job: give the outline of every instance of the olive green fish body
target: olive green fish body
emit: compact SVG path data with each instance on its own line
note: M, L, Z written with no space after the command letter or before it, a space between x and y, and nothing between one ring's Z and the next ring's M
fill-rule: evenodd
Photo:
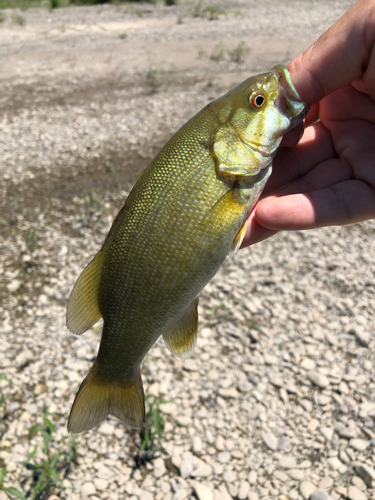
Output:
M167 345L173 353L183 358L190 356L195 346L198 319L197 308L199 293L216 273L233 246L238 248L244 235L245 223L271 172L272 159L284 133L305 116L306 108L295 92L285 68L277 67L269 73L248 79L235 89L207 106L175 134L138 179L113 225L101 250L81 275L74 288L68 305L67 324L74 333L82 333L101 317L105 319L99 353L91 371L82 384L74 402L68 424L69 430L78 432L92 428L111 413L134 427L140 427L144 417L144 399L140 371L141 362L159 336L163 335Z

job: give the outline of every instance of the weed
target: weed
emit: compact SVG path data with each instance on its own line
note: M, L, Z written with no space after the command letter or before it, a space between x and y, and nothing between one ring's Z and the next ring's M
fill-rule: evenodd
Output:
M0 11L0 23L4 22L6 19L6 17L4 13Z
M104 210L104 203L103 201L93 188L92 190L88 191L87 198L85 198L85 204L87 211L98 211L103 212Z
M26 20L23 16L14 14L12 17L13 22L21 26L25 25L26 21Z
M193 9L192 16L195 17L202 17L203 10L202 8L202 4L203 4L202 0L198 0L195 4Z
M199 59L203 59L207 57L207 53L203 48L199 48L198 51L198 57Z
M30 229L26 237L26 246L32 250L35 246L38 239L38 237L37 233L35 229Z
M143 18L143 12L139 10L135 10L135 13L138 17Z
M137 467L153 459L156 451L160 449L162 445L162 440L164 432L164 420L160 412L160 405L167 403L169 401L161 401L156 397L151 395L145 398L145 405L146 409L144 426L139 430L134 430L132 437L135 450L135 459Z
M177 0L165 0L165 4L166 6L170 6L177 5Z
M203 16L208 18L209 21L217 20L219 19L219 15L225 13L225 11L212 6L209 6L202 10L203 18Z
M228 51L231 60L235 62L243 62L250 52L250 49L243 40L241 40L237 47L232 51Z
M168 73L163 70L160 70L154 67L153 67L148 70L146 78L148 83L151 87L153 92L156 92L162 88L167 82L169 78L169 77Z
M160 404L164 404L164 401L158 401L155 396L148 396L145 402L147 410L145 417L144 434L140 449L140 453L150 448L154 450L159 448L160 446L164 431L164 421L159 408Z
M77 444L74 438L70 436L68 444L63 436L59 436L54 425L45 413L43 420L43 424L35 424L29 430L29 441L36 436L41 435L43 443L41 449L43 457L39 460L35 460L39 447L36 445L26 459L25 466L31 473L24 481L25 492L23 493L14 487L4 487L3 483L6 472L6 466L0 474L0 490L21 499L31 498L31 500L39 500L49 497L51 490L56 491L63 489L63 478L67 477L76 461L77 451Z
M125 31L121 33L118 35L119 38L124 40L125 39L129 36L128 35Z
M52 10L58 7L59 7L59 0L50 0L50 10Z
M210 59L216 62L218 62L222 61L225 57L225 51L224 46L222 41L220 41L214 48L212 53L210 57Z

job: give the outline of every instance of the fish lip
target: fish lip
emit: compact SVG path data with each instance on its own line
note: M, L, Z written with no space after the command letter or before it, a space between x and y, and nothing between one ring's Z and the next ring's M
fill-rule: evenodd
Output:
M293 83L291 80L289 72L285 66L281 65L276 65L270 71L276 76L279 86L279 90L278 103L283 112L291 117L294 126L301 122L306 116L310 109L301 99Z

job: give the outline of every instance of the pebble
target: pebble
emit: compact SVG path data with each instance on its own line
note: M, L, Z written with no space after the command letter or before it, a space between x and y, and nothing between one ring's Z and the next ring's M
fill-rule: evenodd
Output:
M309 500L310 496L317 488L315 485L308 481L302 481L300 484L299 489L301 494L305 500Z
M366 464L354 464L354 469L357 474L361 477L369 488L371 488L375 487L375 469L371 467Z
M238 489L237 496L238 500L244 500L248 498L248 494L250 490L250 486L249 482L245 481L241 481Z
M275 450L277 449L279 440L278 439L272 432L262 432L261 435L263 441L267 447L271 450Z
M248 500L259 500L259 497L257 493L253 491L250 491L248 494Z
M103 491L104 491L107 489L108 485L108 481L102 478L94 478L93 482L95 486L96 490Z
M197 454L201 453L203 447L202 444L202 440L200 436L194 436L192 442L192 449L195 454Z
M321 489L317 489L311 493L310 498L309 500L333 500L331 496L325 491Z
M352 485L348 487L347 495L347 499L350 500L368 500L366 494L361 491L356 487Z
M359 325L357 325L352 327L349 331L350 334L355 335L356 338L358 342L361 346L368 347L368 346L370 342L370 337L368 333L363 330Z
M349 440L349 446L350 446L358 451L363 451L369 446L370 442L359 438L354 438Z
M329 380L328 379L325 375L313 370L310 370L307 375L311 382L318 387L322 389L326 388L329 384Z
M192 481L192 485L195 493L198 499L199 500L213 500L213 494L209 488L203 484L195 481Z
M81 496L82 500L88 500L89 496L94 494L96 493L96 489L93 483L89 482L85 482L81 487Z
M192 472L196 467L198 463L196 457L192 455L183 460L179 466L180 474L182 478L186 478L190 476Z
M287 469L294 469L296 466L297 465L295 457L290 455L288 456L281 456L279 460L279 464L282 468Z

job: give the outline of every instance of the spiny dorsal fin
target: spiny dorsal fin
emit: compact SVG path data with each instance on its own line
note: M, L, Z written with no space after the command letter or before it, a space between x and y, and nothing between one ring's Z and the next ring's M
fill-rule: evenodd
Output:
M242 225L233 242L230 250L229 255L231 257L236 254L240 247L245 236L246 232L247 224L247 219L243 225Z
M168 348L173 354L182 359L186 359L190 357L194 351L196 343L198 324L198 312L197 310L199 298L196 298L189 306L182 317L165 333L163 335L164 340Z
M143 386L139 369L131 380L124 380L120 382L114 381L104 380L95 374L95 363L90 372L81 385L75 399L69 416L68 425L68 431L72 433L79 433L91 429L99 424L109 415L113 415L133 428L140 428L143 424L145 412Z
M99 252L83 271L79 277L71 293L67 306L66 323L69 330L76 334L82 334L95 324L102 316L98 304L98 294L104 259L103 252Z

